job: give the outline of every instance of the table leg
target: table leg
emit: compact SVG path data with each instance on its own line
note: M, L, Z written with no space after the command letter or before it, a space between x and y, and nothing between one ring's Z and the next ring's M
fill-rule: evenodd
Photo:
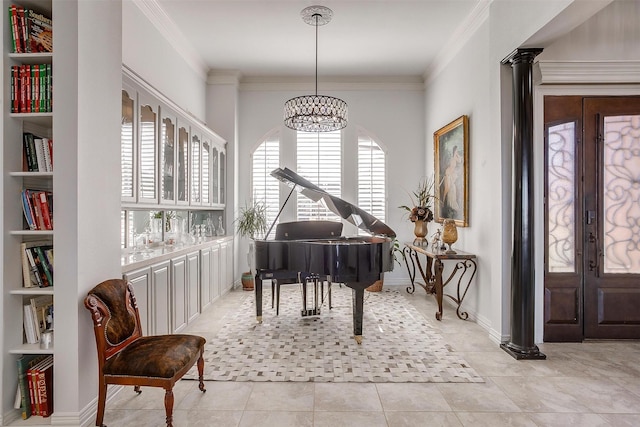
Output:
M459 269L463 271L458 275L457 286L457 292L456 297L447 294L445 295L454 301L457 305L456 313L461 320L468 320L468 312L461 312L461 305L466 295L472 281L476 273L477 265L473 259L468 259L457 263L454 270L449 278L444 284L445 286L455 276ZM469 270L471 272L467 281L463 285L463 280ZM461 287L464 286L464 287L461 293Z
M443 267L444 267L442 261L436 258L434 265L435 275L434 280L434 288L436 299L438 306L438 310L435 316L437 320L441 320L443 312L443 281L442 277Z

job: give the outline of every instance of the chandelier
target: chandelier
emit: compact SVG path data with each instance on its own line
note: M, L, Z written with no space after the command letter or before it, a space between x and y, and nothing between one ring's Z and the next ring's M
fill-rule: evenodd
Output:
M324 25L330 22L333 13L331 9L323 6L311 6L301 10L301 15L304 22L310 25L315 25L316 34L315 39L315 52L316 56L315 67L315 95L306 95L293 98L285 102L284 109L284 124L291 129L307 132L328 132L343 129L347 124L347 103L339 98L323 95L318 95L318 26Z

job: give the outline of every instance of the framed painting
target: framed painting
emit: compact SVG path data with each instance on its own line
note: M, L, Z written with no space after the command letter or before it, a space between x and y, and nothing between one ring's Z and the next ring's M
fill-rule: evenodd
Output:
M435 204L435 220L441 222L447 218L454 219L457 226L468 227L469 195L468 188L469 176L468 116L463 115L440 129L434 132L434 164L435 173L434 177L435 193L437 200Z

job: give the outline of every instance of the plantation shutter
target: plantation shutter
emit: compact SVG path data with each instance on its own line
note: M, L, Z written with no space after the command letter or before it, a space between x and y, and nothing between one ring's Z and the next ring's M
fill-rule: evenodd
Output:
M341 132L339 131L313 133L297 132L297 173L336 197L341 197ZM297 196L297 217L298 221L309 220L340 220L340 218L322 205L302 195Z
M275 135L267 139L259 145L252 155L252 196L254 201L264 202L266 207L267 225L269 226L276 218L280 205L279 194L280 182L270 175L273 170L279 167L279 135Z
M380 146L368 136L360 135L358 138L358 206L385 223L386 220L386 208L385 165L385 154Z

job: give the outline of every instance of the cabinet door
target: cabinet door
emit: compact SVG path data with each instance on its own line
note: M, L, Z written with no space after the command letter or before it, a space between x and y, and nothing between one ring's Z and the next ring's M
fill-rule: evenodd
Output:
M160 135L160 203L167 204L171 204L176 202L176 160L177 156L176 143L176 134L177 136L176 125L177 121L176 116L170 109L163 107L161 109Z
M219 148L215 144L212 148L211 159L211 165L212 185L211 194L213 204L219 204L219 186L220 188L219 179Z
M203 248L200 252L200 311L203 312L208 307L212 300L211 287L212 274L211 267L212 269L211 248Z
M138 307L143 335L149 335L150 333L149 327L150 323L150 317L151 309L150 305L151 301L151 294L150 289L151 285L150 268L145 268L123 274L123 279L131 283L134 289L134 293Z
M221 280L220 257L220 253L221 253L219 245L216 245L211 248L212 272L211 270L211 296L212 300L219 297L221 294Z
M157 164L158 140L157 136L158 122L158 106L155 100L151 96L139 91L139 115L138 144L139 142L138 181L138 202L147 203L158 203L158 195Z
M191 170L190 175L190 186L191 193L190 205L201 205L201 138L200 133L192 128L192 131L190 147L190 166Z
M163 334L169 334L171 331L171 319L170 312L171 304L169 262L165 261L151 267L151 282L152 310L151 317L152 321L150 334L158 335Z
M220 273L220 292L223 292L233 286L232 280L229 282L229 275L232 274L231 270L228 266L230 256L228 248L229 248L229 242L224 242L220 244L220 258L219 256L220 263L219 267Z
M178 140L177 163L177 185L176 189L177 203L180 204L185 205L189 203L188 183L189 173L188 167L189 155L189 146L190 142L189 133L189 129L186 120L178 120Z
M136 202L137 189L134 166L137 160L135 141L134 134L136 136L135 119L137 108L136 100L137 96L137 92L129 85L123 84L122 95L121 137L121 200L127 202Z
M219 179L220 186L219 201L220 204L226 204L226 156L225 152L221 150L219 156L219 168L220 172Z
M182 256L171 260L171 272L172 304L173 333L176 333L183 329L187 323L186 295L187 291L187 277L186 256Z
M187 314L189 323L199 316L199 304L200 294L199 290L200 286L199 263L200 256L198 251L187 254L186 256L187 268Z
M201 189L201 201L203 206L210 206L212 203L211 190L212 192L212 171L211 154L212 146L210 137L203 133L203 137L201 147Z

